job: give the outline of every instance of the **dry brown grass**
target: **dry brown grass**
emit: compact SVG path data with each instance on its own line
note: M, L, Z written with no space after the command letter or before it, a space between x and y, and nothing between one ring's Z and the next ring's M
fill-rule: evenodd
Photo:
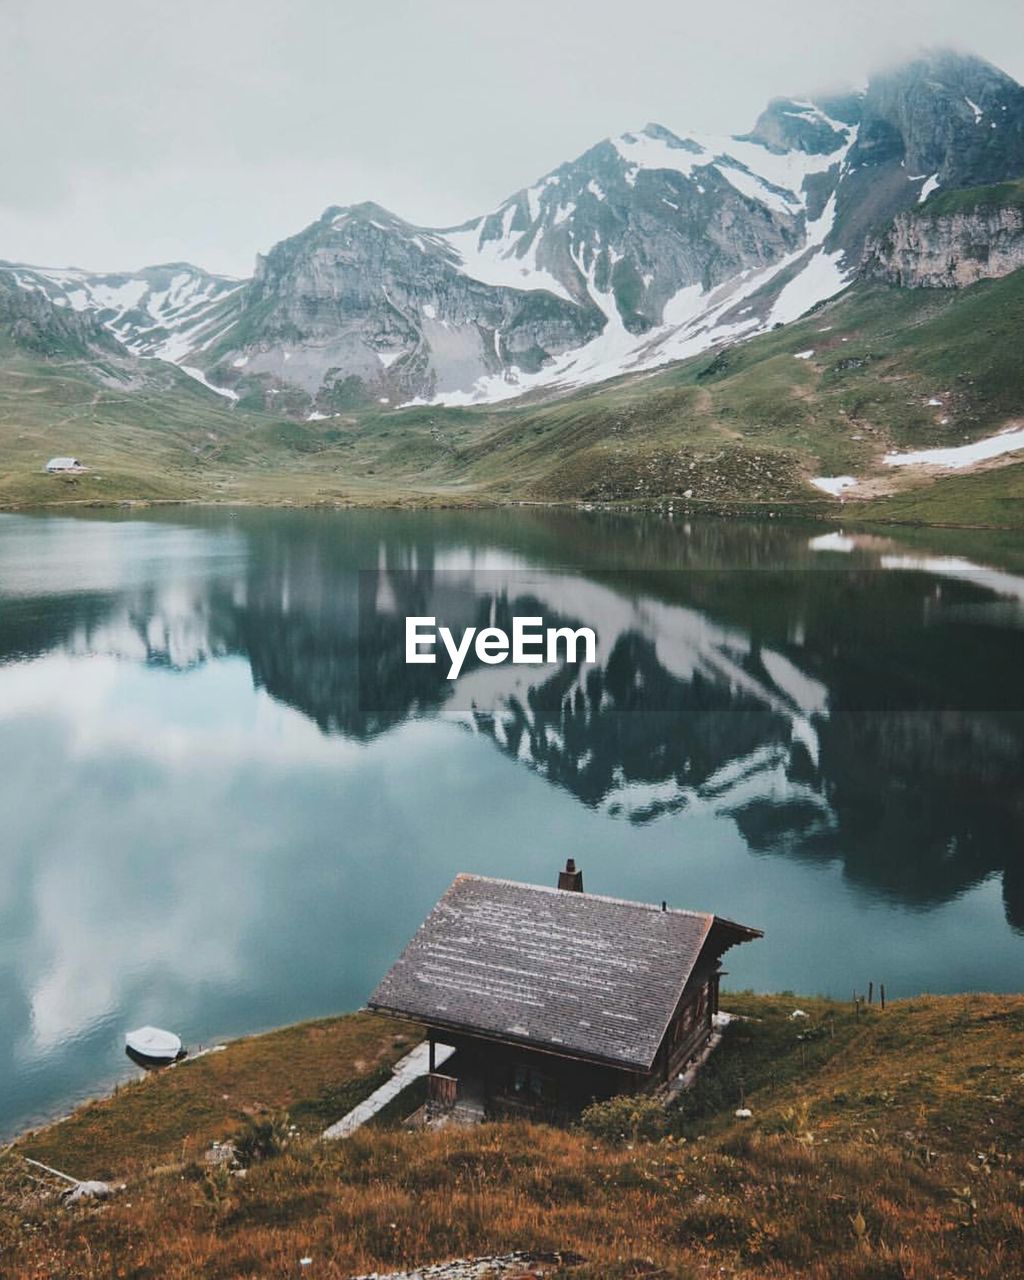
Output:
M75 1211L57 1209L9 1169L0 1220L0 1274L22 1277L256 1277L298 1274L298 1258L312 1255L311 1277L337 1277L454 1257L523 1249L576 1251L589 1261L572 1274L592 1280L639 1274L637 1260L648 1260L668 1278L721 1275L769 1280L1004 1280L1024 1274L1024 1159L1024 997L939 998L902 1002L854 1022L841 1008L800 1000L812 1019L785 1027L793 1000L746 998L770 1032L741 1053L769 1045L781 1069L747 1096L754 1120L735 1121L732 1100L691 1130L689 1138L613 1146L584 1135L540 1126L490 1125L468 1132L416 1133L366 1129L347 1142L326 1146L307 1139L239 1176L206 1173L198 1164L162 1173L139 1171L123 1194L109 1204ZM806 1055L800 1036L836 1016L837 1029L828 1054Z
M236 1040L223 1052L209 1053L121 1087L113 1096L86 1104L61 1123L26 1135L18 1144L19 1151L82 1178L121 1179L156 1166L193 1159L212 1143L230 1135L250 1115L290 1110L301 1129L317 1133L375 1088L381 1075L419 1039L416 1029L366 1013L301 1024L265 1035Z

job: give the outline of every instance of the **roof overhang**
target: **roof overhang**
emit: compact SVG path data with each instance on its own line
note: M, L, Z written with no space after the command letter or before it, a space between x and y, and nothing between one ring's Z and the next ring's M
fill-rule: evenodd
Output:
M447 1022L439 1018L406 1012L371 1001L366 1006L370 1011L387 1017L436 1030L442 1034L464 1037L493 1044L522 1049L565 1060L576 1061L632 1074L650 1074L654 1062L632 1062L593 1054L567 1047L517 1036L512 1033L502 1035L471 1025Z

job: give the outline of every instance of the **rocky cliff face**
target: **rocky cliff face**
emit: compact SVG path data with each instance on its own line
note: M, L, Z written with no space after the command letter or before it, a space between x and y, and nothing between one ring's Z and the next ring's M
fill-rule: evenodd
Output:
M191 383L171 361L141 358L118 338L107 320L95 309L83 304L72 305L58 293L56 297L34 282L31 269L0 264L0 351L17 350L60 363L97 385L125 392L146 392L157 395L179 391Z
M242 281L211 274L184 262L147 267L132 273L92 273L74 268L46 269L6 263L10 275L24 291L42 295L64 312L86 315L99 321L121 344L138 355L152 356L178 363L210 337L210 322L224 314L226 300L241 287Z
M785 152L761 137L681 139L657 124L606 140L508 199L493 212L454 228L428 229L411 225L373 204L329 209L316 223L259 259L254 279L239 295L237 317L200 358L209 377L248 398L295 395L311 413L331 413L357 393L394 403L417 399L464 403L500 399L538 387L580 384L705 348L714 332L748 332L767 316L771 302L752 295L781 268L794 267L826 237L834 215L825 191L812 180L839 171L856 131L809 104L787 102L797 124L806 126L801 146Z
M846 285L859 265L868 233L937 191L975 186L1024 173L1024 88L982 60L939 52L874 77L864 92L811 100L779 98L768 105L749 134L736 137L677 136L657 124L604 140L483 216L455 228L426 231L372 206L328 211L317 225L272 250L238 300L239 318L209 350L205 366L211 379L265 396L298 390L312 413L330 412L354 388L392 403L413 398L459 403L500 399L537 388L575 386L675 359L791 320Z
M25 288L17 273L0 265L0 332L14 345L41 355L61 355L87 358L123 352L104 325L92 314L64 310L56 306L44 292Z
M886 231L868 241L865 253L864 276L904 287L965 287L984 279L998 278L1024 267L1024 184L1004 184L985 190L981 199L963 199L967 193L955 193L958 199L937 198L918 209L898 215Z
M896 217L946 193L1017 178L1024 172L1024 89L1009 76L980 59L940 50L873 77L863 98L857 139L850 152L848 168L837 186L837 215L832 246L845 249L847 265L863 258L868 241L873 244Z
M242 300L239 318L210 350L209 362L223 380L238 384L251 395L270 396L284 386L296 388L325 409L339 406L359 390L395 401L458 390L483 375L499 375L510 363L534 372L553 356L583 344L600 330L602 315L557 289L485 283L464 272L459 255L443 235L411 226L374 204L329 209L316 223L258 260L255 275Z
M329 209L316 222L258 259L254 279L240 284L178 263L121 277L18 268L25 288L42 290L58 305L89 310L133 351L171 360L221 394L297 416L322 417L359 402L471 404L587 383L664 364L792 320L850 283L870 242L871 270L895 278L965 282L1014 262L1013 219L934 228L911 213L945 193L1016 179L1024 173L1024 87L982 60L939 51L873 77L865 91L810 100L781 98L771 102L747 135L679 137L658 124L604 140L485 214L454 228L417 228L374 204ZM878 231L895 219L893 249L883 251ZM989 231L996 239L983 265L979 237ZM942 248L944 235L969 249Z
M943 189L987 185L1024 172L1024 89L1010 77L982 59L940 50L873 78L866 95L855 161L893 159L902 161L908 183L919 184L930 181Z
M233 317L234 300L243 282L208 273L186 263L161 264L130 273L93 273L73 268L36 268L20 264L0 263L0 276L10 292L6 308L22 310L21 341L43 355L62 353L94 362L91 372L99 382L123 389L165 390L182 383L173 365L211 391L234 401L235 393L208 381L194 358Z

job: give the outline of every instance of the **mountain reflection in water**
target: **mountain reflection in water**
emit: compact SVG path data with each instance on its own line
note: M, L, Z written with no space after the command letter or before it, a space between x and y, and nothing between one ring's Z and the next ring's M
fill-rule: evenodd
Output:
M1019 659L1024 587L1010 551L979 538L931 532L924 551L907 535L851 535L804 527L537 513L209 512L112 519L0 517L0 740L21 766L73 777L80 822L58 818L20 791L2 796L12 889L0 908L16 942L0 949L0 976L12 974L0 1066L27 1063L10 1115L23 1118L106 1077L105 1043L122 1016L142 1010L125 994L164 966L178 985L162 999L199 1027L232 1031L357 1005L438 889L459 868L546 881L567 852L585 862L588 888L621 896L667 896L667 881L688 904L749 916L768 933L742 977L763 988L790 981L797 954L810 989L887 978L895 991L971 984L1017 988L1024 951L1024 671ZM542 615L546 625L594 626L599 639L594 665L484 666L472 658L456 683L438 666L405 664L404 618L432 614L451 627L510 625L512 616ZM279 851L247 849L249 812L270 794L251 795L238 763L201 870L188 845L205 814L183 812L175 777L204 750L221 769L256 756L282 789L273 801ZM853 936L900 925L918 939L904 972L892 938L885 943L885 972L845 974L834 952L872 946ZM388 815L416 724L449 734L431 741L418 814ZM947 941L910 926L912 916L932 912L938 929L977 930L987 885L1000 892L1003 938ZM152 729L128 779L113 744L112 709ZM294 767L273 754L296 728L269 721L262 697L312 722ZM364 807L337 809L316 770L360 775ZM154 832L118 835L140 776L145 778ZM294 891L318 918L287 925L270 906ZM417 825L434 830L432 863L413 867L401 851L418 846ZM68 940L94 954L92 978L71 969ZM158 937L156 903L189 919ZM78 873L92 917L62 897ZM261 989L241 972L259 937ZM309 979L332 945L338 972ZM146 914L147 929L133 934L129 910ZM68 1044L92 1045L74 1069ZM510 844L492 849L498 821ZM168 858L162 826L179 842Z

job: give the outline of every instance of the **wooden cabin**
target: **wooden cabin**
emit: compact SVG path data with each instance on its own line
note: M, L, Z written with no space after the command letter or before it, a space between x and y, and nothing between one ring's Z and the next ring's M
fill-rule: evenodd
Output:
M709 914L583 893L582 875L570 861L555 888L464 874L455 879L368 1001L371 1010L426 1026L430 1043L431 1098L448 1105L464 1100L491 1115L522 1113L572 1116L593 1100L654 1089L672 1080L708 1044L717 1007L722 955L730 947L762 936L761 931ZM436 1045L454 1047L441 1072L436 1070Z

